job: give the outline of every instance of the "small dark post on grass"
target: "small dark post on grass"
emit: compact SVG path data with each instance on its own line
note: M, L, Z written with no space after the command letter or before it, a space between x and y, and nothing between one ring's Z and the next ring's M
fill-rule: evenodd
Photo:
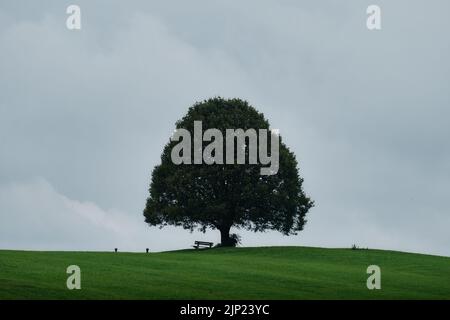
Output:
M113 249L116 251L114 252L118 252L118 248Z
M149 253L149 248L146 248L146 253Z

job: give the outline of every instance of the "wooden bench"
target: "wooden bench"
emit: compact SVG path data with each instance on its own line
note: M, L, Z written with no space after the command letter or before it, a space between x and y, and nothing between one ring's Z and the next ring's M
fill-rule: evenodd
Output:
M196 241L195 240L193 248L198 249L202 246L204 247L208 247L211 248L213 244L212 242Z

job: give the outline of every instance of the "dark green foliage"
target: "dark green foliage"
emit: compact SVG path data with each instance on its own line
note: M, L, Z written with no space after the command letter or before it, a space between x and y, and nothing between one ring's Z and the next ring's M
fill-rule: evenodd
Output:
M231 226L255 231L276 230L288 235L302 230L306 221L305 216L314 203L304 193L302 189L303 180L299 175L294 155L280 140L278 174L266 176L260 175L261 164L222 164L187 164L175 165L171 160L171 150L178 142L170 142L165 146L161 159L161 164L154 169L149 190L150 194L144 211L145 221L150 225L155 226L176 225L191 230L198 228L203 231L209 228L220 230L222 246L233 245L229 233ZM176 128L188 129L194 137L194 121L202 121L204 131L210 128L216 128L222 131L224 138L226 129L269 129L269 124L262 114L258 112L246 102L239 99L226 100L221 98L214 98L196 104L189 109L187 115L176 123ZM203 142L203 148L209 143Z

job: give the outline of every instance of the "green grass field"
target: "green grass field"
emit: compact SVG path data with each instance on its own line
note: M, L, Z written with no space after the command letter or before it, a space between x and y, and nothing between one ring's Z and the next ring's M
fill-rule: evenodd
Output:
M221 248L195 251L189 250L158 253L49 252L11 251L0 251L0 299L450 299L450 258L389 251L369 250L331 249L300 247L262 247L258 248ZM368 290L366 286L367 275L366 270L372 263L381 267L382 290ZM81 290L67 290L66 285L66 267L73 264L81 268Z

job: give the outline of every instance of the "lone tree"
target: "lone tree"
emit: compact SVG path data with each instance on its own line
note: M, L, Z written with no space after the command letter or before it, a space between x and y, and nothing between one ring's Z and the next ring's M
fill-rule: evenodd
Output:
M286 235L295 234L303 229L306 222L305 215L314 204L304 193L302 189L303 180L299 175L295 155L285 146L280 137L279 150L279 167L277 173L272 175L261 175L260 169L264 166L259 162L255 164L224 164L204 164L174 164L171 157L171 151L178 141L170 141L165 147L161 157L161 164L156 166L153 171L149 190L150 194L144 210L145 221L150 225L162 227L168 225L181 226L192 231L196 228L204 232L209 228L221 231L221 246L232 246L236 244L230 233L230 227L241 228L254 231L276 230ZM186 115L175 124L177 129L187 129L194 137L194 121L202 121L203 131L212 128L219 129L225 137L226 129L269 129L269 124L262 114L249 105L245 100L233 99L213 98L191 106ZM244 149L247 160L249 139L246 139ZM203 142L202 151L208 143ZM194 148L190 154L194 154Z

